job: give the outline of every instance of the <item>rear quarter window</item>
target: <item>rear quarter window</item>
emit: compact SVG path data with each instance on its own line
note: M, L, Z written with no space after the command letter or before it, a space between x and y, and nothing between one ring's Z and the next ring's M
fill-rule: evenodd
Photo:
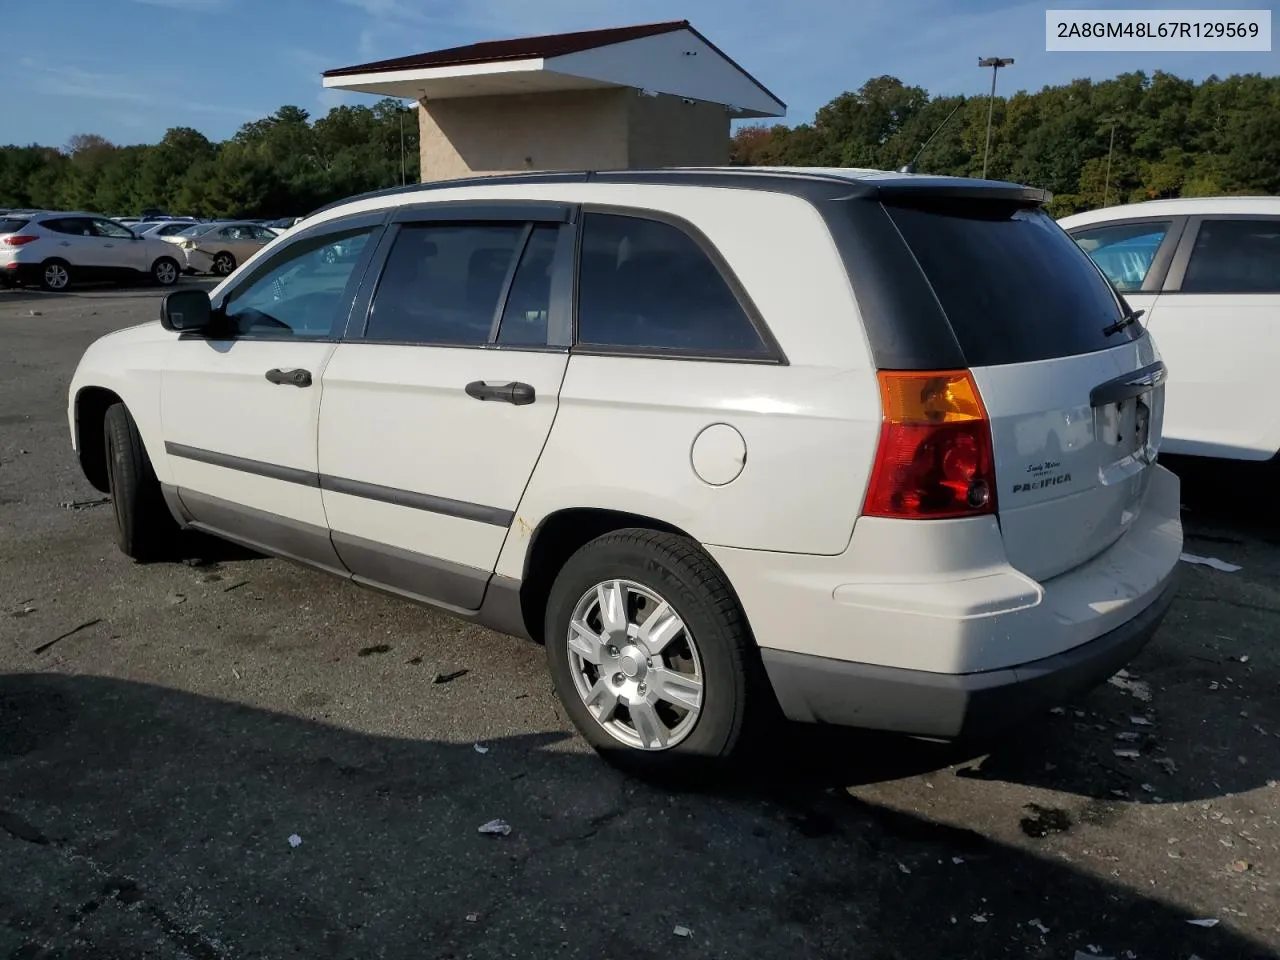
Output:
M25 219L9 218L0 218L0 234L10 234L18 232L28 224L29 220Z
M995 200L961 201L931 200L913 204L885 203L885 208L910 249L947 318L968 366L985 366L1031 362L1089 353L1111 348L1144 335L1138 323L1107 335L1103 330L1122 317L1122 301L1092 261L1044 210Z

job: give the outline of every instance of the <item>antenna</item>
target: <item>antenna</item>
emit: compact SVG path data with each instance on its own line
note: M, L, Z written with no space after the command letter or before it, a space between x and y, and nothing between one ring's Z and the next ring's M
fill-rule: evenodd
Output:
M916 164L919 158L936 137L947 124L964 103L963 98L956 106L942 123L936 128L934 132L925 142L912 160L907 164L900 168L899 173L914 173Z

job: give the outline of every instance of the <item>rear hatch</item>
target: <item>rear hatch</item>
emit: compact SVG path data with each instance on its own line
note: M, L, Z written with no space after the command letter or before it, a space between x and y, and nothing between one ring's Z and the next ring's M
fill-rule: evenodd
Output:
M926 191L909 199L886 198L883 205L920 266L946 316L990 417L997 486L996 501L1005 550L1011 564L1039 581L1054 577L1093 558L1124 536L1141 511L1159 443L1164 403L1164 369L1153 342L1139 322L1126 322L1127 305L1089 259L1041 207L1026 200L930 197Z

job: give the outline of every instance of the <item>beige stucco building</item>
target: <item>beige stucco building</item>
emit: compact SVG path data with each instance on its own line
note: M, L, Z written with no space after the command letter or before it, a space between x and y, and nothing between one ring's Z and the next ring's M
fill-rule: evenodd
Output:
M481 43L327 71L322 79L325 87L410 99L418 103L422 180L427 181L500 172L582 169L611 169L727 164L731 119L784 116L786 105L684 20L674 22Z

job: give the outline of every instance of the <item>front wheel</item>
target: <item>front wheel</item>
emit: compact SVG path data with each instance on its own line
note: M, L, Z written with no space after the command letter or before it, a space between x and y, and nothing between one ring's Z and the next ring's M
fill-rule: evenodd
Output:
M167 257L160 257L152 266L151 273L153 280L160 286L170 286L176 283L180 275L180 269L177 261Z
M109 489L116 523L116 539L119 549L127 556L139 562L147 562L165 558L176 538L178 526L164 501L160 486L133 418L122 403L116 403L107 410L104 423L104 434Z
M684 537L651 530L629 529L607 534L587 544L570 558L555 581L549 599L545 631L548 661L556 691L578 730L603 757L634 773L664 777L697 778L723 767L743 751L748 718L764 720L771 702L758 653L738 601L719 568L695 543Z

